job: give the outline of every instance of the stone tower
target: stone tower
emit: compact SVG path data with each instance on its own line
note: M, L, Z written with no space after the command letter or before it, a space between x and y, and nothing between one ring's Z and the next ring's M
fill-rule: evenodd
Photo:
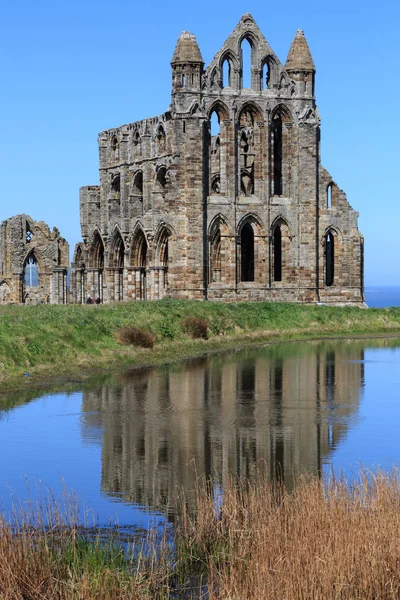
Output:
M363 239L357 227L357 214L320 160L320 119L315 99L315 65L303 31L297 30L284 67L249 13L245 15L206 68L195 36L186 31L180 35L171 61L172 77L172 96L170 108L162 115L102 132L99 136L100 166L100 185L82 188L80 194L82 242L76 246L73 265L72 290L74 301L83 303L88 296L109 302L169 297L220 300L261 300L363 304ZM246 48L250 59L244 60Z

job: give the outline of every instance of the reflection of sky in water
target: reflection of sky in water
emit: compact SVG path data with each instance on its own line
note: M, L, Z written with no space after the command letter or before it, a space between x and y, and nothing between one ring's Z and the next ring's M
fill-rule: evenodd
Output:
M94 511L102 524L114 521L144 527L161 518L135 505L138 497L149 498L156 487L162 496L167 486L173 489L181 485L191 485L196 477L186 477L192 455L220 481L222 474L247 474L256 461L265 460L269 477L279 476L280 468L273 461L283 461L286 474L303 467L313 470L336 468L347 470L361 463L366 467L400 461L398 438L400 410L400 341L390 340L391 347L373 347L386 343L381 341L301 343L251 350L151 372L118 377L112 386L97 386L93 392L48 395L0 414L0 496L8 508L10 494L17 500L27 500L26 476L32 490L34 481L42 482L60 498L64 486L77 492ZM216 509L220 500L221 489L217 482L213 490Z
M390 467L393 463L400 464L400 348L366 348L365 353L365 386L357 417L350 425L350 431L335 451L332 460L334 467L348 472L357 470L360 465L367 467Z

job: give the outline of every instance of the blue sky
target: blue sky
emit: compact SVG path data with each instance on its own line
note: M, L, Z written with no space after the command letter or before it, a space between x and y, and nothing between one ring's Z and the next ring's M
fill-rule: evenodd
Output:
M400 285L400 264L398 248L398 220L400 215L397 175L400 169L400 120L398 114L400 79L398 75L400 16L400 3L395 0L376 2L354 0L327 2L289 0L284 3L226 0L197 2L115 1L4 0L0 12L0 63L2 71L0 165L2 184L0 220L22 212L59 228L72 247L80 239L79 216L79 186L98 183L97 134L102 130L165 112L170 102L170 62L179 32L188 29L196 35L206 64L210 61L245 12L251 13L283 63L297 28L304 29L317 69L316 84L317 101L322 118L322 161L360 215L359 226L366 240L365 269L366 285Z

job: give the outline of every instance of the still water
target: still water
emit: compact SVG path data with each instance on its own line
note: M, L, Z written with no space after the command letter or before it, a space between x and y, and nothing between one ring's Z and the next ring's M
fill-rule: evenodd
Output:
M378 340L329 341L281 344L211 357L179 365L88 380L78 391L47 394L34 398L27 393L2 400L0 415L0 496L6 510L12 501L24 503L35 494L36 484L48 486L58 498L64 485L84 498L103 525L112 522L144 527L158 518L173 518L176 510L174 500L177 490L184 488L190 499L197 475L204 473L213 478L217 489L227 475L253 477L255 466L262 465L270 478L282 478L290 488L297 474L305 471L320 474L335 469L350 471L362 463L365 467L387 466L400 461L400 339Z

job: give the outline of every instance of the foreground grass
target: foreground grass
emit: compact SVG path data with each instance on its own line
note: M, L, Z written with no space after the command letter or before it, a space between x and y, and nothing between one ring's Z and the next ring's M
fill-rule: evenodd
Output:
M182 511L171 538L148 540L144 549L121 545L116 538L103 539L100 533L88 535L70 515L60 512L53 504L33 519L19 515L19 527L13 529L5 520L0 521L0 598L18 600L83 599L88 600L197 598L206 597L210 600L235 600L268 598L303 599L397 599L400 595L399 541L400 527L399 501L400 495L399 473L395 470L389 474L361 474L357 481L334 480L325 485L316 478L303 480L292 494L279 486L272 487L263 478L251 484L226 482L219 506L207 485L199 486L195 518Z
M259 341L296 339L331 336L400 334L400 309L361 309L354 307L307 306L281 303L217 303L165 300L151 303L124 303L111 305L39 306L0 306L0 383L20 381L27 372L30 376L71 375L97 369L112 369L126 366L156 364L193 356L231 346L243 345ZM151 333L155 339L154 349L141 349L123 346L118 342L118 331L125 326L137 326ZM192 340L184 330L183 320L193 316L205 319L208 325L208 340Z

